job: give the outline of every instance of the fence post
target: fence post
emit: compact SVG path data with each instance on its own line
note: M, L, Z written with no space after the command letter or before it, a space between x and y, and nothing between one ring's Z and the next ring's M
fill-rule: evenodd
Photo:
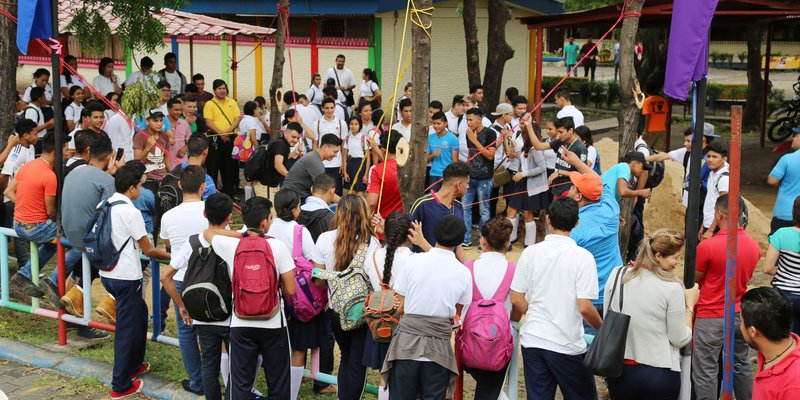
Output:
M31 273L31 280L34 285L38 287L39 281L39 276L40 270L39 259L38 246L32 241L30 241L30 251ZM32 297L31 300L31 305L32 309L39 308L40 304L40 299Z
M57 262L56 266L57 270L57 278L58 280L57 285L59 296L64 296L65 292L66 269L65 260L65 249L60 237L56 239L57 253ZM62 318L65 310L63 306L58 307L58 318L57 322L58 330L58 342L60 346L65 346L67 343L67 330L66 323Z
M83 278L81 280L83 292L83 303L82 307L83 311L83 319L87 324L91 319L92 311L91 288L92 279L91 278L91 265L86 254L82 253L81 265Z
M518 364L520 348L519 347L519 331L512 326L511 331L514 343L512 355L509 365L507 377L508 389L507 396L509 400L517 400L519 391L518 384Z
M157 261L151 258L150 260L151 266L151 277L152 299L152 312L153 334L151 340L156 341L161 332L160 290L160 267Z
M4 305L8 303L10 298L9 289L9 270L8 247L8 237L4 234L0 234L0 304Z

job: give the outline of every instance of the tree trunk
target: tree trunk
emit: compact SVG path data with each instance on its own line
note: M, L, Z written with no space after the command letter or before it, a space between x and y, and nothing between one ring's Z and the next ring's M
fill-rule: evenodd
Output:
M479 45L478 36L478 31L476 19L476 0L463 0L463 13L462 13L465 35L466 54L468 79L469 85L481 85L480 61L478 45ZM426 99L428 93L424 93Z
M618 154L620 158L632 149L637 137L637 129L640 116L640 111L636 105L633 96L634 83L637 79L634 67L634 48L639 21L639 17L631 16L623 20L620 36L620 61L619 66L620 88L620 108L618 113L619 131L619 150ZM620 227L620 246L623 256L627 256L627 249L630 236L631 223L626 223L624 227ZM621 204L620 214L626 222L630 222L633 206L631 199L625 199ZM641 12L645 0L634 0L628 11L637 13Z
M285 60L284 51L285 53L285 36L283 16L278 10L277 30L276 35L275 52L272 78L269 90L270 108L271 121L270 122L270 137L273 138L280 132L281 122L279 104L282 99L275 99L276 91L282 87L283 75L283 71ZM289 7L289 0L280 0L278 5L285 7Z
M16 73L17 59L16 36L16 24L6 17L0 17L0 78L0 93L10 94L16 92ZM16 106L13 96L5 95L0 97L0 110L2 110L2 118L0 118L0 132L6 133L14 131L13 122ZM13 15L17 14L16 5L0 4L3 9ZM6 139L7 135L4 134L0 136L0 148L5 148Z
M748 86L746 102L743 112L743 126L745 130L758 130L760 126L762 106L762 101L764 81L761 74L762 59L761 46L764 33L764 24L761 23L747 24L746 30L748 54L747 57L747 70Z
M428 126L427 122L428 112L428 104L423 101L412 101L413 115L412 132L410 144L410 155L405 165L399 168L399 184L405 212L409 212L411 206L416 199L422 196L425 185L425 179L427 151ZM415 23L412 27L413 50L412 69L413 99L427 99L429 92L429 81L431 45L431 40L422 28ZM432 6L432 0L422 0L417 2L417 8L424 9ZM421 25L426 26L431 22L430 15L420 14Z
M494 110L499 102L502 89L502 81L505 64L509 59L513 58L515 51L507 44L505 30L507 22L511 19L511 15L505 1L499 0L489 0L488 6L489 26L487 37L488 46L486 67L483 85L485 94L484 101L482 105L484 111L490 111Z

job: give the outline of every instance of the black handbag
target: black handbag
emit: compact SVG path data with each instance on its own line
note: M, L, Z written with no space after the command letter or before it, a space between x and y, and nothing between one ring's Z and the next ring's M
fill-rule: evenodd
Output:
M585 355L583 363L585 368L595 375L606 377L619 377L622 373L626 344L627 334L630 322L630 316L622 313L624 290L624 282L620 283L619 312L611 309L618 282L620 282L626 271L628 267L622 266L617 273L609 302L609 306L602 325Z

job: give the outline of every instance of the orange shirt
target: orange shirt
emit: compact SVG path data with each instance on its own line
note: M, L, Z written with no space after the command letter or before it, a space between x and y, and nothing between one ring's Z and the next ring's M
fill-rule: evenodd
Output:
M46 211L45 196L55 197L57 190L57 179L51 165L45 160L39 158L23 165L14 178L17 182L16 199L14 214L14 220L23 223L38 223L46 221L49 219Z
M648 132L666 132L666 121L668 110L667 100L659 96L649 96L644 100L641 112L644 115L650 115L650 120L647 129Z

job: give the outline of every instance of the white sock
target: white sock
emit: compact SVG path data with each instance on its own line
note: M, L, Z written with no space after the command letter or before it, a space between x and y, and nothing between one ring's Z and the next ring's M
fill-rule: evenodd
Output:
M378 396L378 400L389 400L389 390L385 386L381 386L379 387Z
M512 243L518 239L518 231L519 215L518 215L513 218L506 218L511 222L512 226L512 231L509 239Z
M525 234L524 245L529 246L535 244L536 240L536 224L535 220L530 222L525 222Z
M225 387L228 387L229 376L230 372L229 355L226 353L222 353L221 356L220 369Z
M291 388L291 395L290 400L296 400L298 396L302 381L304 369L304 367L300 366L291 366L290 372L291 374L291 382L290 380Z
M248 200L253 197L253 187L251 186L245 186L244 188L245 196L245 200Z

